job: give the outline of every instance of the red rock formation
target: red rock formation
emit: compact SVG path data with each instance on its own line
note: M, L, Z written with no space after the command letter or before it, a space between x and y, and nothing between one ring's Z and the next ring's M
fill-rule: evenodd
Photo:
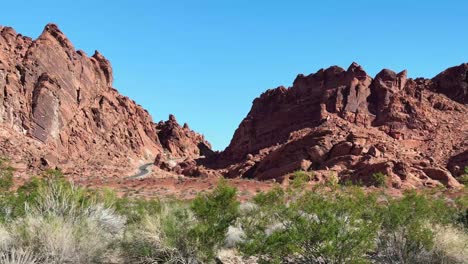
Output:
M158 123L156 127L158 136L163 147L166 151L157 155L154 164L162 169L179 173L183 170L181 166L175 167L183 161L197 159L201 157L208 157L214 155L210 143L205 140L204 136L191 130L186 123L182 128L176 120L175 116L170 115L169 120L164 122L162 121ZM189 174L195 176L193 172Z
M212 155L210 143L205 140L203 135L197 133L191 130L186 122L182 128L178 123L174 115L170 115L169 120L164 122L162 121L158 123L156 127L158 136L163 147L175 158L197 158L200 156Z
M282 180L286 175L298 169L315 171L316 179L320 181L335 173L342 181L350 180L370 185L375 184L372 174L379 172L388 174L387 185L399 188L441 185L456 187L460 185L456 179L467 165L468 137L468 64L450 68L431 79L408 79L405 71L397 73L384 69L373 79L355 62L346 70L336 66L305 76L300 74L290 88L281 87L267 91L254 101L251 111L241 123L227 149L221 153L213 153L208 142L200 135L190 130L188 125L180 126L172 115L167 121L154 124L149 114L132 100L119 94L112 86L113 77L110 62L97 52L89 58L83 51L76 51L71 43L55 25L49 24L36 40L17 34L12 28L0 27L0 154L9 156L18 168L25 171L57 166L72 174L88 175L100 173L124 175L139 163L154 159L154 163L162 169L179 174L198 176L217 174L233 177Z
M405 71L397 74L390 70L382 70L373 80L358 64L354 63L346 70L335 66L308 76L299 75L291 88L280 87L266 92L254 100L252 109L236 131L230 145L215 159L197 163L206 164L230 177L244 177L262 179L279 179L296 170L315 170L318 181L335 173L343 181L349 180L366 184L373 184L372 174L380 172L389 175L387 184L396 187L432 186L442 184L451 187L460 186L453 176L458 176L461 167L466 166L466 152L468 148L468 108L467 104L468 64L450 68L432 79L408 79Z
M0 149L3 155L10 156L17 166L27 169L56 166L63 168L66 172L87 175L102 172L110 173L123 172L135 169L136 164L153 159L167 147L172 148L165 151L180 156L187 152L172 147L180 143L171 142L172 138L163 137L164 146L161 145L158 134L166 129L154 124L148 112L128 98L121 95L112 87L113 77L111 65L107 59L97 51L90 58L82 51L76 51L72 44L56 25L50 23L36 40L18 34L10 27L0 27ZM189 144L191 139L196 140L196 145L203 140L190 136L182 139L182 144Z

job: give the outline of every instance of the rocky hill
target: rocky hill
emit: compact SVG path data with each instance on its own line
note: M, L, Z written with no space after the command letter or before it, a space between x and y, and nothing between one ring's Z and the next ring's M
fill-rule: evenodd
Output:
M154 123L148 112L127 97L123 96L112 86L113 78L112 69L108 60L97 51L90 57L83 52L75 49L72 44L56 25L50 23L36 40L17 34L11 27L0 27L0 153L10 159L20 171L34 171L39 169L59 167L72 174L89 175L101 173L123 174L133 170L140 164L153 159L159 154L167 152L177 157L195 157L199 155L197 145L204 141L203 137L191 131L194 136L181 142L178 138L178 133L165 133L166 129ZM178 144L184 144L184 148L191 149L191 153L178 150ZM171 131L182 130L181 126L174 126Z
M329 177L336 176L343 182L350 181L367 185L376 184L373 174L380 173L387 175L385 184L397 188L444 185L451 187L461 186L455 178L462 174L463 167L468 165L468 63L447 69L432 79L419 78L415 79L407 78L406 71L398 73L385 69L372 79L359 64L353 63L347 70L334 66L306 76L298 75L291 88L280 87L267 91L254 101L250 112L237 129L231 142L225 151L214 157L180 164L186 169L177 172L186 173L214 170L228 177L240 177L264 180L272 179L283 180L285 176L296 170L315 171L315 180L322 181Z

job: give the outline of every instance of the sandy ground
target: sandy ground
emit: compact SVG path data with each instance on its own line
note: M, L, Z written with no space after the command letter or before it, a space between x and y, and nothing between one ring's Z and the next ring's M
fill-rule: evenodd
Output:
M168 173L157 172L153 172L145 177L109 177L105 178L99 177L75 178L73 180L75 184L90 188L109 188L115 190L120 196L124 196L146 198L167 198L192 199L198 194L204 192L208 192L214 189L221 178L216 177L194 178L179 176L175 176ZM234 179L227 179L228 183L238 188L239 199L244 200L248 200L260 192L270 190L275 182L262 182L254 180Z

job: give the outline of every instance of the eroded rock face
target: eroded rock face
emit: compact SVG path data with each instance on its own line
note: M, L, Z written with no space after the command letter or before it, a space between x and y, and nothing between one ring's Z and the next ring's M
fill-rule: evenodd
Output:
M168 120L159 122L156 126L158 137L162 146L165 150L165 152L157 155L154 164L164 170L169 171L173 171L182 175L183 168L188 167L185 165L181 165L175 168L178 164L182 164L183 161L190 160L190 165L196 165L193 161L196 159L203 157L210 157L214 155L209 142L205 140L204 136L191 130L187 124L180 126L177 121L174 115L170 115ZM198 176L193 173L189 173L193 176Z
M277 144L281 144L287 141L290 133L305 128L318 126L331 114L336 114L351 122L365 126L371 122L367 99L370 94L369 86L372 80L359 65L353 63L347 70L334 66L307 76L299 75L294 82L293 86L289 89L282 87L267 91L254 101L252 108L247 117L242 122L236 131L231 143L223 154L223 158L238 161L244 159L247 154L257 152L261 149Z
M462 166L466 166L466 152L468 148L467 63L451 68L432 79L408 79L406 71L398 73L385 69L372 79L361 67L354 62L347 70L334 66L307 76L299 75L290 88L281 87L267 91L254 101L250 112L237 129L231 142L225 151L210 160L198 161L199 164L213 168L228 177L238 177L282 180L284 176L296 170L314 170L319 181L335 173L343 182L348 180L368 185L374 184L373 174L380 172L389 176L385 184L398 188L444 185L450 187L460 187L456 179Z
M184 129L180 138L162 135L162 131L172 131L180 129L162 127L154 123L148 112L127 97L121 95L112 87L113 75L110 63L103 55L96 51L92 56L88 56L82 51L76 51L72 44L56 25L50 23L36 40L18 34L10 27L0 27L0 122L1 136L0 149L3 155L9 156L20 167L31 169L43 167L60 167L68 173L87 175L103 172L111 174L120 173L135 169L139 163L154 159L157 154L167 152L179 156L193 153L192 145L203 141ZM178 143L190 146L187 151L182 151ZM161 133L164 147L159 139ZM171 142L172 138L181 142Z
M453 100L464 104L468 104L468 63L465 63L458 66L452 67L446 70L438 75L431 80L433 84L432 89L437 92L442 93L446 95Z

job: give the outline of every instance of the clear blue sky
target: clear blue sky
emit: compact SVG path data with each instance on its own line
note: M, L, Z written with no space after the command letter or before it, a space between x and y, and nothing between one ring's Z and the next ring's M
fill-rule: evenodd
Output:
M289 86L298 73L310 73L331 65L339 65L346 68L354 61L359 62L372 76L385 67L397 71L408 69L410 77L431 77L448 67L468 62L468 0L441 1L411 1L407 0L391 1L257 1L247 0L179 1L175 0L91 1L32 1L17 0L1 2L0 24L14 27L18 32L36 38L47 22L56 22L78 49L82 49L90 55L97 49L111 61L114 71L114 87L148 109L156 122L167 117L171 113L175 114L180 123L188 122L191 128L204 134L217 150L226 147L239 123L249 110L253 99L267 89L282 85Z

